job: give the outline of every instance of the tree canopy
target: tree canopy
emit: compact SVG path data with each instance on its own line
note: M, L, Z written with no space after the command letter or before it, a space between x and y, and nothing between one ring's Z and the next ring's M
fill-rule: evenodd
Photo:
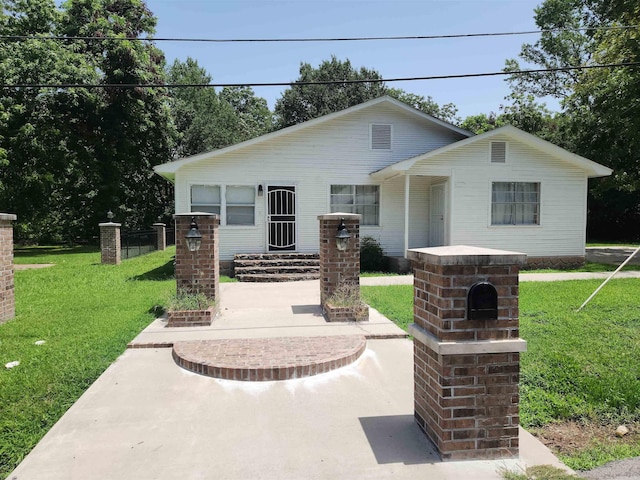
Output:
M594 182L591 194L590 236L603 239L640 239L640 111L640 68L629 66L559 72L511 75L510 81L515 92L554 96L560 99L563 110L555 142L577 153L614 169L614 176ZM520 56L522 60L540 67L551 67L640 62L640 32L637 28L617 29L594 29L594 27L610 27L640 24L640 7L635 0L545 0L535 11L535 21L539 28L546 30L537 43L523 45ZM507 70L513 71L519 68L518 60L508 60ZM556 30L569 27L575 30Z

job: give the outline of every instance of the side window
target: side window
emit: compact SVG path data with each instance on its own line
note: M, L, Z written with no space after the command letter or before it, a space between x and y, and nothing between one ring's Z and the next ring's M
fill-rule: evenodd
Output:
M194 212L198 211L203 212L214 213L219 215L221 211L221 201L220 186L214 185L191 185L191 211Z
M255 225L255 186L226 186L226 225Z

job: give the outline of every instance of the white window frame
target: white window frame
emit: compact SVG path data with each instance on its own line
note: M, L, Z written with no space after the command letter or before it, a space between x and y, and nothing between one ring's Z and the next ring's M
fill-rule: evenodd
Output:
M223 208L223 186L218 184L193 183L189 185L188 191L189 193L189 206L190 212L200 212L203 210L198 210L198 207L202 206L207 207L214 206L218 206L220 210L219 216L223 215L222 214ZM220 194L220 204L199 204L194 208L192 189L194 187L218 187Z
M225 226L234 228L241 227L249 227L256 226L256 204L257 190L255 185L237 184L230 184L224 186L224 196L222 199L224 203L225 221ZM253 204L231 204L227 203L227 199L226 195L228 187L240 187L249 188L253 189ZM244 207L253 206L253 219L252 223L248 224L228 224L228 206L234 207L236 206L240 207Z
M220 210L220 225L225 227L234 228L243 228L254 227L256 226L257 192L257 187L253 184L210 184L197 182L188 184L189 200L189 208L191 212L202 211L198 209L198 205L194 206L192 199L192 187L196 186L211 187L218 187L220 190L220 202L219 206ZM254 198L253 207L254 211L253 216L253 223L240 225L241 224L227 224L227 203L226 199L227 187L243 187L252 188L254 192ZM203 206L212 206L215 204L200 204ZM244 204L239 206L250 206Z
M374 151L380 151L385 152L393 150L393 145L394 131L393 124L389 123L369 123L369 150ZM374 125L377 126L389 126L390 130L389 148L381 149L383 148L373 148L373 129Z
M361 222L361 227L381 227L381 186L377 184L357 184L341 183L338 181L329 185L329 211L333 213L341 210L334 210L332 187L339 185L352 187L352 191L351 194L353 198L353 202L350 206L352 211L345 211L342 213L358 213L353 211L357 205L360 205L364 207L377 206L377 214L376 223L372 224L366 224ZM378 202L377 205L364 204L356 204L355 201L357 187L375 187L377 190L377 198ZM339 205L345 205L344 203ZM362 219L364 221L364 215Z
M491 180L489 183L489 202L488 223L491 228L538 228L542 226L542 207L543 185L541 181L526 181L520 180L516 181L510 180ZM493 186L497 183L526 184L538 184L537 223L522 223L500 224L493 224L493 208L494 204L493 199ZM517 201L512 204L517 206Z

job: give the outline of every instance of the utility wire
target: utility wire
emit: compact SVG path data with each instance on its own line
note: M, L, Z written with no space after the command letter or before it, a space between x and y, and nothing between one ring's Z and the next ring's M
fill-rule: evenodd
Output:
M615 63L581 66L575 66L524 70L444 75L417 77L408 77L384 79L380 78L351 80L336 80L301 82L264 82L230 83L184 84L151 83L145 84L83 84L61 83L21 84L0 84L0 89L16 88L55 88L59 89L74 88L183 88L232 87L269 87L323 85L374 83L452 79L497 76L557 72L619 67L631 67L640 66L640 62Z
M35 39L54 40L69 40L100 41L115 40L126 41L177 42L226 43L284 43L307 42L331 42L364 41L409 40L425 40L459 38L492 37L527 35L545 33L553 33L569 31L577 32L607 30L618 30L639 29L640 25L624 25L618 26L571 28L558 28L537 30L506 32L478 33L432 35L402 36L343 37L290 38L221 39L207 38L174 38L168 37L164 38L142 37L100 36L57 36L17 35L0 35L0 41L19 41Z

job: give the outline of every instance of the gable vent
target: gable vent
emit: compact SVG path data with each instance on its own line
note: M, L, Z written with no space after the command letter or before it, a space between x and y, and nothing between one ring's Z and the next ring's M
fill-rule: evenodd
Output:
M371 149L390 150L391 148L391 124L371 124Z
M491 142L491 163L506 163L506 142L502 141L498 141L496 142Z

